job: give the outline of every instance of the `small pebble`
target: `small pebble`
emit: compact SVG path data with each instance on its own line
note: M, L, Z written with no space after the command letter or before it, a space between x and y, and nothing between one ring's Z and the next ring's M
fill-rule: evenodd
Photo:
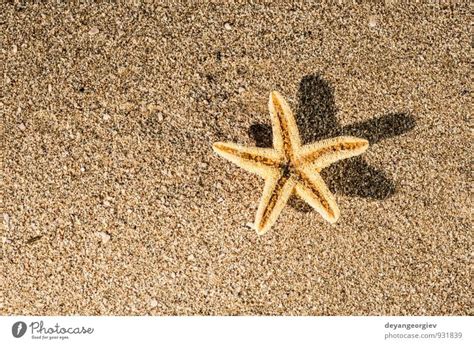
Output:
M18 128L22 131L26 130L26 126L22 123L21 122L18 126Z
M232 26L228 23L225 23L224 28L229 31L230 30L232 30Z
M373 28L377 26L377 20L376 16L373 16L373 15L369 17L369 27Z
M13 242L9 239L5 237L2 237L2 243L5 244L9 244Z
M108 121L110 119L110 115L108 114L103 114L103 119L104 121Z
M99 232L96 232L96 234L101 240L103 244L107 243L110 239L110 235L105 232L101 232L103 231Z
M153 308L157 307L158 303L156 299L151 299L150 302L150 306Z
M8 214L6 213L3 214L4 225L8 230L10 227L10 218Z
M89 32L90 35L95 35L99 33L99 29L95 27L93 28L91 28Z

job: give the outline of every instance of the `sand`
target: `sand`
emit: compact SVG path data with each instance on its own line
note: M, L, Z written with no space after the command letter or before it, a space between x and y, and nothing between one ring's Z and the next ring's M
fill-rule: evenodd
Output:
M236 2L224 6L206 2L189 5L145 5L138 1L125 5L0 4L2 141L2 203L0 313L35 315L198 315L473 315L470 264L473 243L471 201L472 139L469 128L472 110L470 9L467 1L446 5L349 5L333 6ZM247 145L267 146L272 142L267 102L270 90L279 90L293 107L304 143L345 133L369 139L371 145L365 154L331 166L322 173L340 206L341 218L332 226L298 199L292 199L269 232L261 237L246 225L253 221L264 182L214 154L210 145L217 141L232 141Z

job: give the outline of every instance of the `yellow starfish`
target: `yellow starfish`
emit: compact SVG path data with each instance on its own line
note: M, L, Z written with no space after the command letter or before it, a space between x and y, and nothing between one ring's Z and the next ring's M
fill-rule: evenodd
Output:
M273 136L273 148L245 147L238 144L217 142L213 144L213 148L216 153L248 171L256 174L265 179L265 185L263 193L258 209L254 226L258 234L263 235L275 222L290 196L294 192L322 215L323 218L332 223L336 222L340 215L338 207L332 194L327 187L319 173L322 169L339 160L355 156L364 152L369 147L368 140L347 136L342 136L317 142L312 144L302 145L295 119L289 106L283 97L277 91L270 92L269 107L271 117Z

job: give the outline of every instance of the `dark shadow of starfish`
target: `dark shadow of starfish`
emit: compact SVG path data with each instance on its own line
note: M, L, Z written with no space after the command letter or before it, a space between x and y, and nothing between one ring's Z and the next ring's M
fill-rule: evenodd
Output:
M370 120L341 127L338 122L336 116L337 111L334 100L334 89L318 74L304 76L300 83L299 94L299 103L296 113L296 119L303 144L311 143L323 139L343 135L351 135L367 139L371 145L385 139L402 134L414 128L415 124L414 117L406 113L393 113L375 118ZM368 165L361 156L351 158L340 161L323 170L322 174L331 191L351 196L357 196L366 198L383 199L395 193L395 185L384 172ZM255 123L249 129L249 136L255 140L258 147L272 147L272 132L271 125ZM298 210L306 212L311 211L311 207L295 197L291 197L289 204Z

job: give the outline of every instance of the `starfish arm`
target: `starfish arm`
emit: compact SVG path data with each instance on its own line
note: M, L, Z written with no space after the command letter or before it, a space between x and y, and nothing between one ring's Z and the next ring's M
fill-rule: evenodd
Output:
M298 165L303 166L309 165L321 169L337 161L359 155L366 151L369 145L367 140L355 137L347 136L338 137L320 141L315 143L303 146L298 155Z
M263 235L275 222L293 191L296 182L288 175L284 175L279 172L268 178L267 178L261 200L257 211L255 223L255 229L259 235Z
M293 160L294 154L300 148L301 144L297 125L291 109L283 97L276 91L270 92L269 107L271 117L273 136L273 146L277 151L286 156L288 160Z
M278 168L280 163L280 158L278 152L272 149L253 147L246 147L238 144L217 142L213 144L213 150L222 157L232 162L245 170L265 178L274 172L274 170Z
M331 223L336 222L340 216L340 212L333 195L329 190L320 175L311 168L301 168L296 171L297 183L295 187L296 194L317 211L325 219Z

